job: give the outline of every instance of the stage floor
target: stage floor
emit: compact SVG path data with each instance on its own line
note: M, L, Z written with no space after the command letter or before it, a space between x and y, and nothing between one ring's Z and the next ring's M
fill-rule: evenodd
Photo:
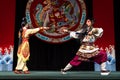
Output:
M60 71L31 71L30 70L31 74L16 74L13 72L0 72L0 79L3 79L1 80L6 79L23 79L27 80L34 79L45 80L43 79L48 80L81 80L85 79L90 80L88 79L95 80L113 80L117 79L120 80L120 72L111 72L110 75L106 76L102 76L101 77L100 72L88 71L70 71L66 74L61 74Z

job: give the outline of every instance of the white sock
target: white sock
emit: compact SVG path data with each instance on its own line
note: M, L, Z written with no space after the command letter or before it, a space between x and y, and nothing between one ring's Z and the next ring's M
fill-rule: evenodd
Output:
M101 65L101 70L106 70L106 62L103 62Z
M64 69L64 71L66 71L72 68L72 66L69 62Z

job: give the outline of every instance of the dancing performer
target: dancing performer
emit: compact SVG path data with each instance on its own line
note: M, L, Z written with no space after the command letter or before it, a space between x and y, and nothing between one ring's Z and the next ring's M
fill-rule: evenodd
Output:
M26 74L29 74L30 73L27 66L27 63L26 63L29 59L30 54L29 45L29 38L31 34L34 34L40 31L46 30L50 28L46 27L41 27L33 29L28 29L29 25L28 23L27 25L25 18L24 21L22 23L22 29L19 30L21 30L19 34L19 38L23 38L21 39L20 40L18 48L17 57L18 55L17 65L15 69L14 73L19 74L23 73L20 71L23 71L25 75Z
M94 20L95 19L89 18L86 20L86 24L78 31L70 31L67 29L63 29L63 32L67 32L70 33L70 37L76 38L80 38L81 45L74 58L68 63L64 69L61 69L62 74L66 74L66 70L67 71L73 67L73 66L77 66L81 64L82 61L91 61L96 62L101 65L101 75L107 75L111 72L105 69L107 68L105 68L106 66L105 62L107 61L107 57L106 53L101 52L97 46L96 48L94 42L99 38L101 37L103 33L103 29L101 28L93 28Z

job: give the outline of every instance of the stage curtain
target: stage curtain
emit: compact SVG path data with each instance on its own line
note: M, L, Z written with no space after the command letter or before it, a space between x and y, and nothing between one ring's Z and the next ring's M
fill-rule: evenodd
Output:
M16 7L15 3L16 5L16 0L1 0L0 3L0 47L8 47L9 45L13 45L14 43L14 32L15 18L15 7L16 9L15 5Z
M115 41L114 34L114 13L113 0L93 0L93 16L95 19L95 25L93 26L98 27L102 27L104 31L102 38L101 37L98 41L97 39L96 45L97 44L101 47L107 47L109 45L114 45L114 39Z

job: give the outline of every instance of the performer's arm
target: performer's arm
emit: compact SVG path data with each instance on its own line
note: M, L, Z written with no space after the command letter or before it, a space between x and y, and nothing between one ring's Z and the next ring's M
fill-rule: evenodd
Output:
M80 37L78 36L81 35L84 33L84 29L81 29L77 31L70 31L67 29L65 29L62 31L70 34L70 38L71 37L76 39Z
M40 27L40 28L28 29L26 32L25 36L28 36L30 34L34 34L40 31L48 30L50 28L48 27Z
M27 29L26 34L26 35L33 34L38 33L36 32L40 31L40 28L35 28L33 29Z
M70 37L75 38L75 39L79 38L79 34L76 33L78 32L72 31L70 33Z

